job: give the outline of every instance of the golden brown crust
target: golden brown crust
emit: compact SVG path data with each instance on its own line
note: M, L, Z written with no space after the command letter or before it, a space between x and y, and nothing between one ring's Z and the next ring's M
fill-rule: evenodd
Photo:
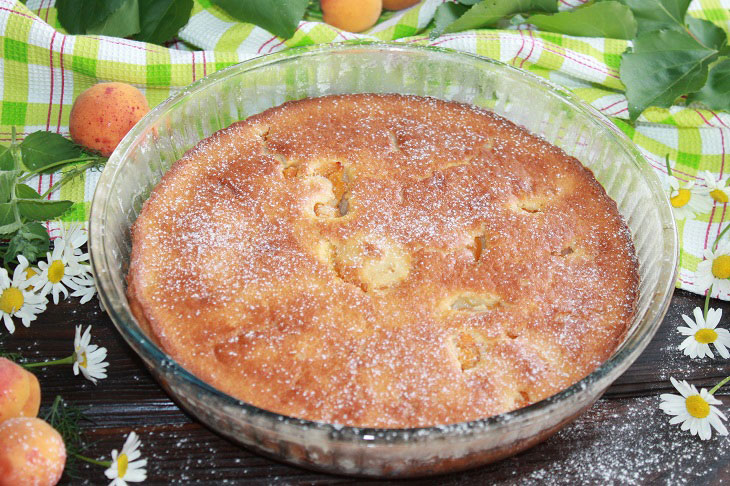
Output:
M171 168L147 201L133 229L133 251L128 280L128 296L135 315L174 359L205 381L230 394L262 408L290 416L358 426L413 427L466 421L511 410L554 394L585 376L612 353L633 315L638 283L633 244L615 206L587 169L555 147L496 115L467 105L399 95L344 95L290 102L240 122L202 141Z

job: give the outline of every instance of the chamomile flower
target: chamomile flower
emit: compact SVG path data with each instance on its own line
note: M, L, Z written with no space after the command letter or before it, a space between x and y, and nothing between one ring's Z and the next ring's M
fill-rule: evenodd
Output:
M688 337L680 344L679 349L684 351L684 354L692 358L708 356L713 359L714 356L710 348L710 344L714 345L718 353L724 358L730 358L730 353L726 347L730 347L730 332L726 329L716 327L720 320L722 313L722 309L709 309L705 320L700 308L696 307L693 312L695 320L693 321L688 315L681 315L688 327L678 327L678 331L682 334Z
M685 182L681 182L673 176L669 176L670 196L670 201L675 218L681 220L694 217L695 214L709 211L712 206L712 201L708 196L706 190L695 187L695 181Z
M730 243L726 240L718 244L717 249L713 251L712 247L705 249L703 255L705 259L698 264L696 272L696 283L703 289L708 289L712 284L713 290L717 290L723 293L730 293Z
M28 261L22 255L18 255L19 264L15 268L11 281L6 270L0 268L0 314L8 331L12 334L15 330L13 317L19 317L24 326L28 327L32 321L36 319L37 315L45 311L47 300L44 296L38 295L32 292L27 275Z
M78 375L80 371L86 379L96 384L97 380L106 378L106 368L109 364L104 361L107 355L106 348L90 344L91 332L91 327L90 325L82 335L81 332L81 326L76 326L76 330L74 342L74 360L73 369L74 375Z
M728 430L722 422L727 417L714 405L722 405L721 401L717 399L704 388L698 392L695 386L683 381L679 382L673 378L670 378L673 385L682 395L670 394L662 394L660 407L666 414L675 416L668 423L673 424L681 424L681 431L689 430L692 435L699 435L700 439L707 440L711 438L712 433L711 428L715 429L719 435L728 435Z
M709 196L718 203L722 204L727 203L730 199L730 187L727 186L728 178L717 180L715 178L709 171L705 171L700 174L705 182Z
M141 482L146 480L146 469L147 459L138 459L142 456L139 450L141 443L135 432L130 432L120 454L115 448L112 452L112 461L111 465L105 472L106 477L113 481L108 486L127 486L127 482Z
M88 236L82 225L77 223L72 223L66 228L65 226L61 226L61 233L60 237L64 242L65 249L72 254L77 250L78 250L88 241Z
M40 273L29 280L30 284L36 289L39 289L39 294L44 296L51 292L53 297L54 304L58 303L60 293L64 293L64 298L68 298L68 291L66 287L71 281L72 277L81 275L86 272L85 265L81 264L73 255L68 255L65 249L65 243L58 238L55 242L53 253L47 253L47 261L39 261L38 266Z
M96 292L95 283L93 277L89 274L81 274L83 275L72 277L67 286L74 291L70 295L73 297L80 297L79 303L83 304L92 299Z

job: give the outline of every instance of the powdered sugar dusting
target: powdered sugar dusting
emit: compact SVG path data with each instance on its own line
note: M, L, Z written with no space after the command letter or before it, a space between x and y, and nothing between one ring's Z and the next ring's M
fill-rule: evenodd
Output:
M166 350L190 370L231 394L278 413L335 423L386 427L419 426L460 422L515 409L549 396L586 375L611 353L633 313L637 278L632 244L614 205L585 168L556 148L493 114L466 105L399 95L347 95L291 102L245 120L201 142L170 170L146 204L134 228L134 248L129 279L131 298Z

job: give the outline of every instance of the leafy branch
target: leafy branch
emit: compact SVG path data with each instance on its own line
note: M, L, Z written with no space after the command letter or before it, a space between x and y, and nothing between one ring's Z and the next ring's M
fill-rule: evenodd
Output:
M633 46L623 53L619 76L625 86L630 119L635 120L648 106L669 107L681 96L686 95L689 102L699 102L712 109L730 110L730 49L725 32L710 22L686 15L690 0L597 0L570 11L558 12L555 0L458 0L442 4L436 11L431 36L436 37L444 33L498 26L515 22L532 24L540 30L576 36L588 36L632 40Z
M64 186L89 169L103 166L107 159L103 157L84 153L82 149L59 134L43 131L32 133L19 143L13 126L10 146L0 145L0 237L4 240L0 246L0 254L6 267L16 260L18 254L22 254L32 263L49 250L50 242L49 235L41 222L59 217L73 205L71 200L47 200L47 196ZM36 175L58 171L66 169L61 178L44 193L40 194L24 182Z

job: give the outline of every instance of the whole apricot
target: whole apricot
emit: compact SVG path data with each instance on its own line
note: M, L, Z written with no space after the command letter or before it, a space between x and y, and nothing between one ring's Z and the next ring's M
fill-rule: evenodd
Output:
M16 417L36 417L40 404L40 388L39 383L35 375L13 362L5 358L0 358L0 422Z
M65 445L59 433L42 419L21 417L7 420L0 424L0 486L53 486L59 481L65 467L66 455Z
M343 30L351 32L361 32L370 28L376 23L382 11L383 4L383 0L321 0L320 4L323 15L324 22Z
M387 10L401 10L412 6L420 2L422 0L383 0L383 8Z
M73 141L104 156L109 156L127 133L149 110L147 101L143 94L135 87L124 83L114 82L96 84L81 93L76 99L72 107L69 124L70 134Z

